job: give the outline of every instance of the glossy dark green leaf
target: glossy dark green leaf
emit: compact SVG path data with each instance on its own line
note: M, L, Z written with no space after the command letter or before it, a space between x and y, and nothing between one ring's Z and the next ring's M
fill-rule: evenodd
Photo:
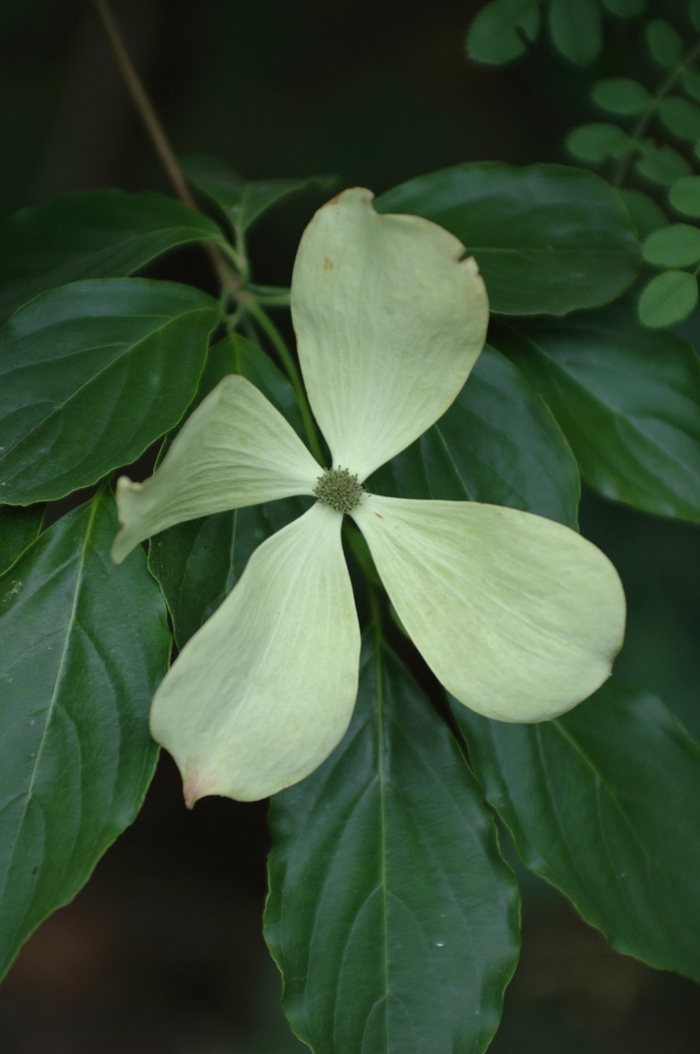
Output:
M594 122L579 126L571 130L566 139L566 147L575 158L591 163L601 163L610 158L618 160L624 157L633 146L632 140L626 131L615 124L606 122Z
M71 899L84 884L100 856L138 812L155 765L156 748L148 732L148 712L152 694L166 670L170 647L163 600L147 570L143 553L138 550L118 569L109 561L109 549L118 525L112 497L98 497L59 520L0 578L0 738L3 754L0 770L0 975L6 970L20 945L46 915Z
M274 179L246 182L226 163L214 158L204 157L186 157L181 160L184 171L193 186L219 205L224 211L235 229L245 231L265 212L291 194L314 187L325 193L331 193L337 182L336 177L321 176L296 179Z
M662 266L671 267L684 267L692 264L700 260L700 229L692 225L681 223L667 226L649 235L642 247L643 256L648 262Z
M640 258L637 240L628 213L609 184L593 173L565 166L545 164L519 168L496 162L463 164L413 179L381 195L375 202L378 212L405 212L425 216L453 232L476 258L486 283L492 311L507 314L566 313L577 308L595 306L615 298L637 275Z
M553 42L559 51L571 61L579 65L588 65L599 55L602 45L602 36L601 15L597 0L551 0L549 7L549 26Z
M660 104L660 116L667 128L679 137L693 141L700 138L700 107L691 101L678 96L671 96L662 100Z
M602 930L612 946L661 968L676 970L700 981L700 799L700 749L658 698L610 681L590 699L559 719L534 725L509 725L482 718L454 701L451 708L468 741L471 758L488 797L512 833L519 852L527 866L564 892L587 920Z
M592 98L595 103L606 111L624 116L637 114L641 112L650 104L651 96L647 89L638 81L628 78L617 77L598 81L594 84L592 91Z
M691 314L698 302L698 285L697 278L694 274L678 270L668 270L652 279L641 293L639 301L639 318L644 325L651 328L663 328L681 321Z
M655 183L671 187L678 179L694 174L690 164L684 157L671 147L665 144L659 147L652 139L642 139L637 144L641 153L641 157L636 163L636 169L642 176Z
M580 486L577 465L556 421L545 403L526 382L521 372L487 344L460 394L440 420L405 451L375 473L367 482L368 490L389 495L420 499L469 500L510 506L543 515L576 528Z
M498 1025L503 989L512 972L517 952L517 895L511 874L499 855L493 824L478 787L449 733L406 670L392 654L367 642L364 649L359 697L350 729L332 756L308 779L274 797L269 812L274 844L270 860L270 892L265 917L265 936L284 977L284 1007L295 1031L318 1054L481 1054Z
M45 290L81 279L128 276L164 253L178 246L200 240L223 241L222 233L213 221L176 200L151 192L130 194L114 188L62 196L42 205L26 208L4 220L0 226L0 322L4 320L19 306Z
M492 0L479 11L471 25L467 39L467 54L472 59L491 64L500 65L517 57L525 51L527 46L526 40L534 41L538 35L540 20L540 0Z
M622 188L619 192L629 211L640 238L643 239L655 231L669 225L668 217L656 203L644 193L634 188Z
M14 561L35 539L38 535L42 524L45 508L42 503L24 508L6 505L0 506L0 573L6 570Z
M216 301L192 287L142 279L98 279L49 290L19 310L0 333L0 498L11 505L59 498L74 490L92 484L121 465L134 461L152 442L177 423L194 396L205 359L208 336L221 317Z
M585 479L605 496L625 502L652 513L700 521L700 360L690 345L669 332L652 332L639 325L630 306L617 305L602 311L583 314L567 320L566 325L544 321L520 327L519 332L501 326L491 339L522 368L527 379L546 398L573 450Z
M669 199L673 207L683 214L695 217L700 217L700 176L690 176L679 180L670 188Z
M307 506L299 497L222 513L179 524L155 536L149 544L149 566L160 585L172 618L175 639L180 649L213 613L236 583L254 549L272 534L304 512Z
M649 22L646 27L646 38L649 49L653 57L658 64L667 68L675 66L680 60L683 49L683 43L681 37L669 22L660 17Z

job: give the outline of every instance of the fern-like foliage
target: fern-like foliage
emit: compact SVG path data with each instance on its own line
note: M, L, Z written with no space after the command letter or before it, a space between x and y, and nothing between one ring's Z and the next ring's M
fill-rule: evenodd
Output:
M574 159L602 170L623 197L642 239L645 259L657 272L642 291L639 301L639 320L654 329L671 325L690 315L698 301L698 275L700 271L700 18L700 0L689 0L681 7L677 25L647 10L646 0L492 0L477 15L468 33L467 52L473 59L499 64L520 56L537 37L545 9L552 43L565 57L584 66L599 56L602 44L601 15L634 20L629 34L639 36L640 52L646 51L641 77L615 76L593 82L590 98L603 119L574 127L566 138L566 147ZM660 70L656 83L649 83L649 68Z

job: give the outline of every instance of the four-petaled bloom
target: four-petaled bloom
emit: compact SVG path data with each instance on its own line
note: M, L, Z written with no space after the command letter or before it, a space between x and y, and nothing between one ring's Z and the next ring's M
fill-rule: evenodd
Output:
M155 695L151 716L152 735L172 753L182 773L188 804L209 793L255 801L311 774L340 741L349 723L357 693L360 635L349 576L341 546L341 522L347 511L364 534L376 566L402 624L440 681L461 703L484 715L506 721L538 721L559 715L592 693L607 677L623 637L625 600L615 569L598 549L565 526L519 510L467 502L406 500L368 494L359 484L433 424L457 396L484 344L488 314L487 295L474 260L465 258L462 244L442 228L420 217L377 214L369 191L352 188L319 210L303 235L292 276L292 308L300 362L312 408L332 452L334 470L324 474L289 424L253 385L240 376L227 376L192 414L153 477L141 485L120 478L117 495L122 528L112 550L118 562L144 539L182 520L295 495L317 495L316 504L257 548L231 594L184 648Z

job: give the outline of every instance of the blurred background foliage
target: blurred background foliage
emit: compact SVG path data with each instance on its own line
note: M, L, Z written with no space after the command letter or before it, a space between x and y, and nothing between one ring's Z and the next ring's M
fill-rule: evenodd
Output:
M496 159L518 164L540 161L569 162L562 141L572 125L598 117L588 97L592 79L624 72L636 56L627 24L606 21L607 46L595 67L582 71L553 52L544 35L525 57L501 69L479 66L464 59L463 36L481 3L471 0L186 0L114 0L113 8L133 56L179 152L219 155L249 178L338 174L343 185L364 184L378 193L419 173L464 161ZM264 806L205 799L187 814L172 761L164 756L142 815L101 861L92 880L74 903L47 920L26 946L0 991L0 1054L290 1054L306 1049L291 1036L279 1009L279 982L260 935L267 843ZM0 7L0 211L3 215L56 194L108 185L130 189L167 189L88 4L82 0L4 0ZM492 1051L501 1054L694 1054L700 1049L700 993L695 985L614 953L545 884L524 873L524 950ZM700 532L692 526L648 516L584 493L581 529L615 561L626 587L630 608L627 641L615 669L622 679L656 690L700 739ZM287 284L299 234L320 199L313 192L285 203L256 229L250 242L256 278L260 282ZM152 274L209 286L207 263L196 247L158 265ZM697 313L682 329L698 348L700 325Z

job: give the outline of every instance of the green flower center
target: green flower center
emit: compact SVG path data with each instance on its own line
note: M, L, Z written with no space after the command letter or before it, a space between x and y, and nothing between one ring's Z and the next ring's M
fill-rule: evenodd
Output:
M366 493L365 488L359 483L357 474L351 474L348 469L340 468L327 470L319 478L313 493L321 503L340 513L349 513L359 504L363 494Z

